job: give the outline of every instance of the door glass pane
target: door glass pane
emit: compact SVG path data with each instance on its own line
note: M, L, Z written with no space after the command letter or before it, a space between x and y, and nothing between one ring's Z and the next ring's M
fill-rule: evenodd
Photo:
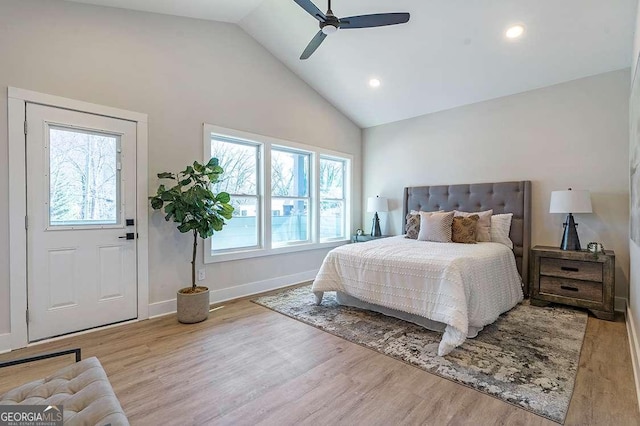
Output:
M276 246L281 246L290 243L304 242L309 240L308 203L308 199L278 199L274 198L272 201L272 243Z
M86 225L106 225L119 223L119 172L118 168L120 136L110 135L60 127L49 127L49 185L50 189L49 222L51 226Z
M233 218L224 227L224 232L215 233L211 238L211 247L212 251L225 250L258 246L258 197L247 197L233 196L230 204L234 207Z

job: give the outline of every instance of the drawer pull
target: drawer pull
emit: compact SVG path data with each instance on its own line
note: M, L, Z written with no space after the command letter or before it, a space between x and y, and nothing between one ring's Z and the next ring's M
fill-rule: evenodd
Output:
M565 271L578 272L579 272L579 268L571 267L561 266L561 270Z
M566 285L561 285L560 288L564 290L575 291L579 291L579 289L574 287L564 286Z

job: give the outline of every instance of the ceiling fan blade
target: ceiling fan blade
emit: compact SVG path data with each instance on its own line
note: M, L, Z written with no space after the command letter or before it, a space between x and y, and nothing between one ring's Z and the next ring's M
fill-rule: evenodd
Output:
M313 38L307 46L300 57L301 61L307 59L311 56L324 40L328 36L321 31L319 31Z
M405 23L409 21L410 17L410 13L386 13L384 14L375 14L356 16L343 18L339 20L339 28L344 29L365 28L392 25Z
M310 0L294 0L295 2L312 16L321 22L325 22L326 18L325 14L318 9Z

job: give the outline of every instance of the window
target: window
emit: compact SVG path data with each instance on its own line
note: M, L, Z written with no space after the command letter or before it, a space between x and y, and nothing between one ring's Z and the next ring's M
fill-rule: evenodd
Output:
M279 147L271 149L271 208L272 212L271 227L271 240L275 247L289 244L306 242L310 240L310 230L309 211L310 205L309 172L310 154L289 150Z
M210 142L211 146L211 156L220 159L220 165L224 170L223 178L212 188L215 193L226 192L231 195L231 203L234 208L233 219L225 225L225 232L215 233L210 244L213 251L219 251L233 249L259 248L259 234L260 212L258 191L259 163L258 165L259 146L241 141L212 135Z
M334 246L346 242L350 224L350 208L351 156L286 141L204 124L205 160L216 156L224 170L221 181L214 185L214 192L224 191L229 193L235 210L232 218L221 232L206 241L205 262L212 262L261 256L278 253Z
M342 239L346 238L346 207L347 203L345 187L346 163L345 159L334 158L321 156L320 161L319 179L320 181L320 240L329 240Z
M119 193L119 154L120 140L119 136L61 127L51 126L49 137L49 184L50 188L49 221L50 226L95 225L114 225L120 222Z

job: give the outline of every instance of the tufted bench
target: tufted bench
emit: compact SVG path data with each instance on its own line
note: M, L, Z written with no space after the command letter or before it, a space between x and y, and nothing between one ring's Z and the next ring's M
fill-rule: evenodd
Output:
M0 405L63 405L63 417L65 425L109 425L113 426L130 425L112 388L104 370L97 358L92 357L64 368L45 378L28 383L9 391L0 397Z

